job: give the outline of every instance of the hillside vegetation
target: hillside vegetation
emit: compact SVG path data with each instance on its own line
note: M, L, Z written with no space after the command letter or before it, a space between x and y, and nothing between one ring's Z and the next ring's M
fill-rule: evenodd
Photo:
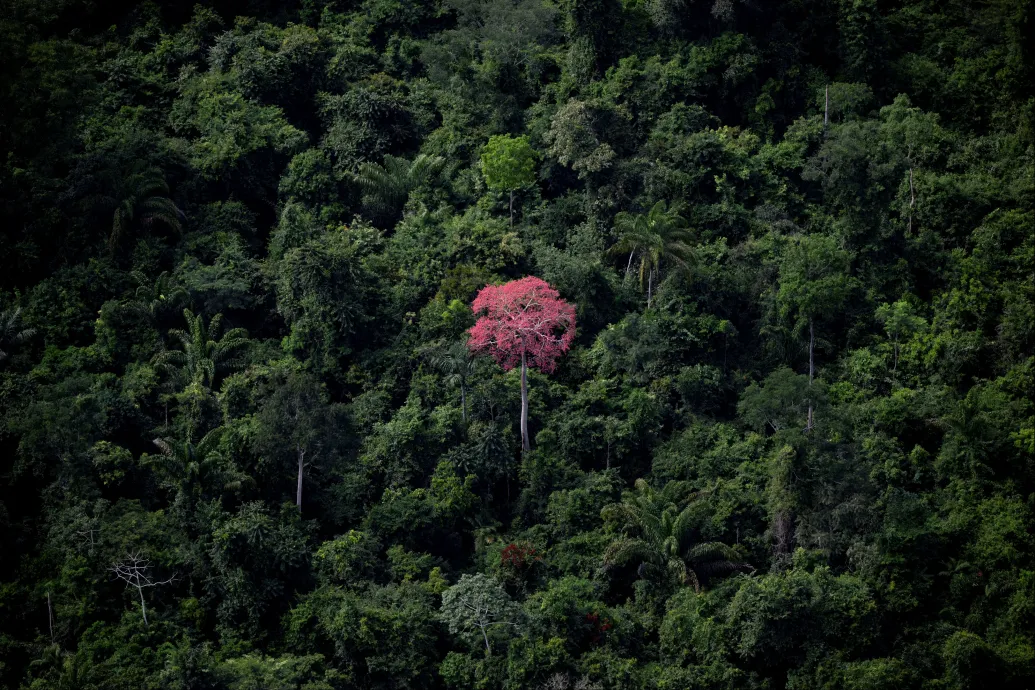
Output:
M960 690L1035 686L1035 281L1032 8L1027 0L217 0L200 3L0 0L0 688L50 689Z

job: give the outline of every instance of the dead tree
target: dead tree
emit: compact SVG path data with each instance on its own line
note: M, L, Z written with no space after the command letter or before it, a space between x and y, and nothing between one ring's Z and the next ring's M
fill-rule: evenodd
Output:
M145 602L143 594L144 589L169 584L175 580L174 576L168 579L159 581L152 578L150 560L142 557L137 553L128 554L121 560L112 565L111 570L117 578L126 582L128 587L132 587L137 590L140 601L145 628L148 624Z

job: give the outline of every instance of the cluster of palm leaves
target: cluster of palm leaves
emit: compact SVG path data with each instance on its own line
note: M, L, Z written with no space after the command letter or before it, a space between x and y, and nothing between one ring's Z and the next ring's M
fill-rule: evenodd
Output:
M166 270L151 282L143 272L133 270L132 275L138 286L134 292L134 299L126 304L127 308L152 320L156 320L165 312L183 304L190 299L188 291L173 278Z
M411 192L440 172L446 161L441 157L420 154L412 161L386 154L381 164L371 163L363 163L355 179L364 191L363 203L372 213L376 220L387 221L395 220L405 204Z
M223 433L223 427L216 427L195 443L190 439L157 438L152 441L161 453L152 457L151 463L166 484L176 489L181 496L188 496L198 493L203 486L220 486L228 490L239 490L242 486L253 482L252 478L237 468L230 459L222 454L219 448Z
M171 338L179 342L181 348L162 351L155 359L158 365L172 370L179 379L184 388L194 386L211 388L214 384L218 370L224 366L233 364L236 355L248 343L247 332L241 328L235 328L221 334L222 326L222 314L216 314L206 326L203 315L196 315L186 308L183 313L188 325L187 330L175 329L168 331Z
M0 362L7 359L12 348L23 343L35 334L36 328L22 328L20 322L21 308L13 308L0 312Z
M476 371L477 361L466 342L462 341L457 341L432 351L429 358L431 364L443 374L446 384L452 386L459 386L461 394L462 412L462 420L466 424L468 416L467 409L467 382Z
M752 566L739 561L736 549L720 542L696 542L698 513L696 502L698 494L687 494L684 483L671 481L662 491L655 491L643 478L635 482L635 491L623 501L605 508L605 517L625 523L625 536L614 541L605 552L604 561L605 569L630 563L639 563L638 574L643 578L692 586L699 591L703 581L740 571L753 571ZM677 501L684 495L686 504L681 510Z
M159 222L177 233L183 232L181 222L185 217L183 213L169 197L170 191L161 170L156 167L147 167L137 162L123 175L115 177L107 202L114 206L111 230L108 241L109 250L113 252L136 225L149 228Z
M661 280L662 263L671 263L683 270L688 268L693 255L692 245L693 235L682 216L683 207L677 203L669 207L665 201L658 201L646 214L618 213L615 219L615 228L620 234L619 240L610 250L613 255L628 255L626 275L630 274L634 261L639 263L639 280L641 290L646 289L648 296L648 308L651 304L655 285Z

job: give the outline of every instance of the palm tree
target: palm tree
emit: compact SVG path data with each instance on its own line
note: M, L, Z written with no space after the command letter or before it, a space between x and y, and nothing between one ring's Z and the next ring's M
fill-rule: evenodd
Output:
M466 342L458 341L433 352L430 358L431 364L443 374L447 384L451 386L459 385L461 393L462 407L462 420L466 425L467 419L467 406L466 393L467 381L474 373L476 369L476 360Z
M152 282L141 271L133 271L132 276L136 281L138 285L134 293L134 299L126 305L130 309L154 319L158 318L164 311L180 305L189 298L187 290L170 276L168 272L164 271Z
M641 290L646 287L650 307L654 283L660 280L662 261L671 262L684 269L688 266L693 250L689 244L693 239L693 233L686 228L686 220L681 216L682 206L675 204L668 208L665 201L659 201L645 214L631 214L625 211L616 215L615 228L621 235L617 244L609 252L619 255L629 254L625 275L630 273L634 258L639 255L639 277Z
M443 157L420 154L412 161L386 154L381 164L371 163L363 163L355 179L364 191L364 202L377 217L387 220L393 220L405 204L411 192L440 171L446 162Z
M702 578L723 575L738 571L754 571L750 565L737 561L736 549L718 542L694 542L695 504L696 494L690 495L688 503L681 511L673 500L683 487L680 482L671 482L660 492L655 492L643 478L635 482L635 493L622 502L605 508L605 517L624 519L627 531L639 535L623 537L613 542L605 552L604 563L607 568L631 562L639 562L638 574L642 577L650 577L663 580L671 578L683 585L691 585L699 592Z
M217 313L206 326L202 315L195 315L188 309L184 309L184 315L188 325L187 331L173 329L169 331L169 335L180 343L182 350L165 350L156 356L157 363L162 366L178 369L184 386L212 387L218 370L223 366L232 364L236 353L248 343L247 330L240 328L231 329L220 337L222 322L222 315Z
M17 307L0 312L0 362L7 360L10 348L21 344L33 336L37 330L33 328L21 328L19 323L21 312L21 307Z
M162 477L182 495L200 492L205 486L236 490L252 481L250 477L235 467L218 449L224 429L219 427L210 431L196 444L190 438L180 441L170 438L157 438L152 441L160 452L153 462Z
M109 251L113 252L126 234L138 223L148 229L156 223L161 223L178 233L182 232L181 220L185 218L184 214L169 197L170 190L160 169L156 167L144 167L138 162L132 166L126 175L121 175L114 180L112 192L107 197L107 201L115 207L112 220L112 226L108 241Z

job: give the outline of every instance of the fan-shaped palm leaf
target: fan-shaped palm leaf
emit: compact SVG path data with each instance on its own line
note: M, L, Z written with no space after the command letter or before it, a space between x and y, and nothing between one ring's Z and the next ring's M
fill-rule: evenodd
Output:
M383 219L395 217L405 204L411 191L428 181L441 170L445 162L442 157L420 154L412 161L386 154L381 164L365 163L361 165L356 180L364 192L364 204L379 218Z
M20 328L21 308L17 307L0 312L0 361L6 360L9 355L8 351L13 347L21 344L33 336L37 330L33 328Z
M682 216L682 205L674 204L670 207L663 201L659 201L645 214L618 213L615 219L615 228L619 235L619 241L609 250L612 255L629 255L625 274L630 274L634 257L639 257L639 280L641 290L646 289L648 293L648 306L650 305L655 279L660 280L662 264L670 262L684 270L688 267L693 255L693 233L687 229L685 220Z
M603 513L605 518L624 522L626 530L639 535L623 537L614 541L604 553L604 564L606 568L639 561L638 575L642 577L666 579L700 589L702 578L715 577L739 571L753 570L748 564L736 561L737 551L730 546L717 542L695 542L698 513L696 502L698 494L687 494L687 486L681 482L671 482L659 493L641 479L636 482L634 491L621 503L608 506ZM688 502L680 511L675 501L681 499Z
M222 315L215 315L206 327L202 314L194 315L188 308L183 313L188 325L188 330L172 329L168 332L170 337L181 345L179 350L166 350L156 355L156 363L169 369L177 370L185 387L193 385L213 387L218 369L236 365L236 355L248 343L247 332L241 328L232 329L221 335Z
M130 233L134 225L138 223L148 228L159 222L177 233L182 233L182 221L185 217L183 213L169 197L169 188L160 169L156 167L144 167L139 162L115 179L110 197L114 206L111 232L108 239L109 249L114 251L123 238Z

